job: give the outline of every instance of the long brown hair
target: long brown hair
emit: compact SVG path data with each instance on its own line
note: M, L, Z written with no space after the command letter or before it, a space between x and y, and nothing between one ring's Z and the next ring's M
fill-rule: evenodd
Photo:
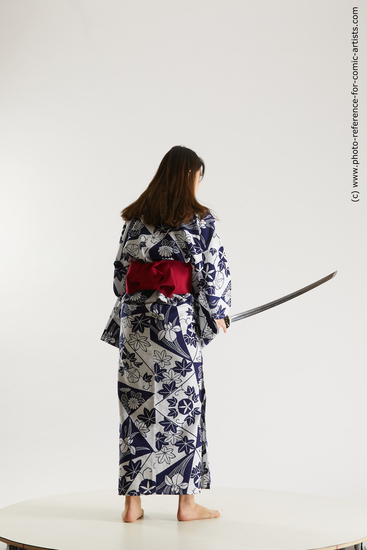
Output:
M161 223L176 227L183 222L189 222L197 213L201 219L211 211L196 200L194 187L196 174L199 169L203 178L205 171L205 165L202 159L191 149L181 146L175 146L166 153L162 160L154 177L147 188L137 200L122 210L121 215L124 220L137 219L143 218L145 224L154 225Z

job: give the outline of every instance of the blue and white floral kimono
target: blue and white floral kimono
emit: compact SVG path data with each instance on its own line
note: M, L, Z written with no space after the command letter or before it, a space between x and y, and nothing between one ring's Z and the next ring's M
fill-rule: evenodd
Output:
M132 220L124 225L114 267L114 291L118 298L101 339L119 348L119 365L118 390L120 413L120 452L119 495L176 494L193 494L210 487L210 481L205 424L205 393L202 364L202 349L219 333L215 320L224 317L230 304L231 282L225 252L217 233L213 216L209 214L202 220L197 216L191 221L176 228L146 225L140 220ZM155 289L126 294L126 275L132 259L144 262L175 260L191 263L193 294L174 294L170 299Z

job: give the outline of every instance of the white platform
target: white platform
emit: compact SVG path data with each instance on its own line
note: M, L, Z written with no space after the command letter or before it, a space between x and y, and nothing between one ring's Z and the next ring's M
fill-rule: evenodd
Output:
M211 550L302 550L346 548L367 540L367 509L356 506L337 500L286 492L244 489L226 489L219 488L205 491L196 497L198 503L221 510L220 519L185 522L176 521L177 497L164 495L147 496L142 499L145 517L132 524L124 524L121 519L124 499L111 490L76 493L44 497L12 505L0 510L0 540L24 548L37 548L57 550L121 550L125 549L174 550L196 549L202 546Z

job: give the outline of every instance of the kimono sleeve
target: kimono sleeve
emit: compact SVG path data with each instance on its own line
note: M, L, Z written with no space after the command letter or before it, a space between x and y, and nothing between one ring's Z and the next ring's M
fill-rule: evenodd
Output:
M120 316L122 301L126 291L126 275L130 264L131 258L125 254L123 252L127 237L128 229L128 224L125 224L120 238L119 246L114 265L113 292L117 297L116 301L104 330L101 337L101 340L115 347L119 347L120 323Z
M224 248L219 236L216 231L215 220L210 213L205 219L200 222L200 237L195 239L197 245L195 249L195 273L193 277L193 281L194 295L196 307L196 323L199 335L202 345L206 345L218 334L219 330L215 321L225 317L231 304L231 283L230 272Z
M131 257L123 252L126 241L128 230L128 224L125 224L122 231L120 239L119 246L114 265L113 292L116 296L122 298L126 293L126 277L129 267L131 261Z
M202 253L203 261L202 281L201 285L204 292L211 315L214 320L224 318L231 304L231 284L230 271L225 251L219 236L216 231L215 225L213 220L210 231L203 231L203 235L206 245Z

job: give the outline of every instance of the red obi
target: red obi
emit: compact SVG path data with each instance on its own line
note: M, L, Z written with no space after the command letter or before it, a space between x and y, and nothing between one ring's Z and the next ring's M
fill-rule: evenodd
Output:
M174 260L161 260L163 261L149 262L145 263L138 261L131 261L126 278L126 290L128 294L144 290L157 290L166 296L171 298L173 294L181 294L192 293L192 264Z

